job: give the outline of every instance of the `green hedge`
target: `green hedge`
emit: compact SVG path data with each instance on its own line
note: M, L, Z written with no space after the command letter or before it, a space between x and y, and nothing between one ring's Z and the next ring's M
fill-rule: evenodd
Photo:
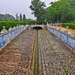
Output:
M75 29L75 23L62 23L62 27L70 26L68 27L74 29Z
M3 28L4 25L7 30L11 27L13 27L19 25L24 25L28 24L29 25L37 23L33 20L27 20L23 21L0 21L0 32Z
M20 22L12 21L0 21L0 32L3 28L4 25L7 30L11 27L12 27L22 24Z

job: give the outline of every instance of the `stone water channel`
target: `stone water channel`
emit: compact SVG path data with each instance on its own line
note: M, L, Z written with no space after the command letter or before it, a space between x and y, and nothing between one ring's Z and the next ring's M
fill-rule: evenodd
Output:
M70 52L71 51L70 49L65 46L67 45L65 45L53 35L48 31L43 29L44 30L38 30L38 33L37 30L26 30L24 31L20 34L13 40L4 48L0 52L0 75L75 75L75 55ZM32 28L35 29L37 28Z

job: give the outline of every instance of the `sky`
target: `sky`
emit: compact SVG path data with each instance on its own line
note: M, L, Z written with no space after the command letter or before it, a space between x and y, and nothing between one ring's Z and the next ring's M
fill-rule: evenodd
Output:
M31 0L0 0L0 13L2 14L6 14L6 13L14 16L14 18L17 12L19 16L20 12L21 13L26 15L26 18L30 18L35 19L34 15L31 14L32 11L31 11L29 7L31 4ZM49 6L49 3L54 1L58 1L56 0L41 0L41 1L46 3L46 6Z

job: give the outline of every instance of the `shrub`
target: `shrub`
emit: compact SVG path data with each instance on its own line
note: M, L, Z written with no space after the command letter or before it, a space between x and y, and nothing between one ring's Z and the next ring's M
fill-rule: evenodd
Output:
M69 26L69 28L75 29L75 23L62 23L63 28L64 27Z

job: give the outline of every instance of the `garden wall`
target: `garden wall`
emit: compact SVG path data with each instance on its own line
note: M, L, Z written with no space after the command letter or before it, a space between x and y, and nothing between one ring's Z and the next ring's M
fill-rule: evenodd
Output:
M57 37L67 45L74 50L75 50L75 38L69 35L64 33L61 31L54 28L49 25L47 25L47 27L48 31L49 31Z
M10 40L12 40L24 30L26 30L28 26L29 25L23 26L25 25L23 25L19 26L19 27L14 29L10 31L7 32L9 33L1 34L0 37L0 49L1 49L6 45L8 44Z

